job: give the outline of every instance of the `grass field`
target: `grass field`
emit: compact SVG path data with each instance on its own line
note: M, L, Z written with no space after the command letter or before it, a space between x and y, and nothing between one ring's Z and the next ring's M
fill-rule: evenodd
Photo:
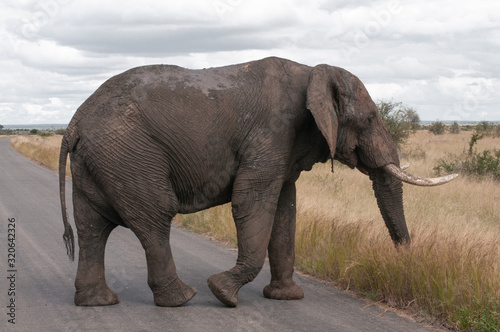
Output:
M489 180L479 180L462 177L444 186L427 188L404 185L405 212L412 241L410 249L395 249L377 207L369 179L359 172L336 163L334 175L330 171L330 165L319 164L312 171L303 173L297 184L298 200L297 205L296 264L298 269L333 283L338 287L351 290L367 298L414 314L421 318L455 329L478 331L500 331L500 183ZM410 172L424 176L432 176L436 161L449 153L460 154L467 150L471 132L435 136L426 131L418 131L402 149L402 162L410 162ZM195 214L176 216L177 222L183 226L232 244L236 244L235 230L229 204ZM25 152L58 148L59 137L15 137L12 144ZM500 138L488 138L478 141L477 150L500 148ZM49 159L58 156L58 149L53 153L39 153Z
M59 164L59 153L62 137L61 135L45 136L32 135L28 136L14 136L11 140L11 145L18 151L36 162L45 166L53 170L58 170ZM66 166L66 174L71 175L69 161Z

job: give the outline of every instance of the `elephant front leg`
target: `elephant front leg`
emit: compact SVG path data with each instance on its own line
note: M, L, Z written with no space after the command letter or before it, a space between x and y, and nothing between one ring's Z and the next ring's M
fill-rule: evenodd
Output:
M265 260L266 252L270 237L276 208L276 203L279 190L273 190L273 183L268 183L267 192L254 191L256 186L240 180L235 183L233 192L232 203L233 216L235 221L237 233L238 245L238 257L236 266L228 271L211 276L208 280L208 285L212 292L222 303L233 307L237 306L239 289L245 284L253 280L261 270Z
M232 307L236 307L238 302L238 293L240 288L245 284L252 281L258 274L262 268L266 255L266 249L271 232L272 224L272 216L263 213L244 221L235 217L237 230L238 248L238 259L235 267L225 272L211 276L208 280L208 285L213 294L223 303Z
M296 204L296 192L295 183L284 184L282 189L274 222L271 238L268 249L271 272L271 283L265 287L263 292L265 297L273 299L286 300L300 299L304 297L304 292L293 280L295 252Z

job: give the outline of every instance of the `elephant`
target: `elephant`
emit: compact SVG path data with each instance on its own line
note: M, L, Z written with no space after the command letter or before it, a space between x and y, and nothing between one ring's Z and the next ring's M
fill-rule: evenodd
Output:
M119 302L119 296L107 286L104 271L104 255L107 238L116 226L126 226L137 236L146 254L148 281L156 305L170 307L183 305L195 296L196 290L182 282L177 275L169 241L172 220L177 213L188 214L230 202L236 228L238 256L234 268L208 277L208 287L225 306L237 306L239 289L245 284L252 281L261 270L268 254L271 273L270 283L262 291L266 298L285 300L302 299L305 293L293 280L295 253L296 201L296 181L302 171L309 171L315 163L324 163L334 159L369 176L372 181L375 197L392 240L396 246L408 246L410 240L403 209L402 182L420 185L437 185L452 181L457 175L429 179L414 176L401 169L397 149L383 123L376 107L362 81L345 69L323 64L312 67L276 57L216 68L192 70L170 65L149 65L131 69L107 80L77 109L62 139L59 161L59 181L65 245L70 259L74 260L74 234L67 215L65 197L65 167L69 153L71 163L74 221L77 229L79 252L74 301L77 306L113 305Z

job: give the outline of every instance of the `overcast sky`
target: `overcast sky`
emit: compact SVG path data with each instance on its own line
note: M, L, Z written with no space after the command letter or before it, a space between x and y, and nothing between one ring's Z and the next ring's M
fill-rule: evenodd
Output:
M500 121L500 2L496 0L487 1L441 0L336 1L316 0L176 0L172 1L148 0L2 0L0 7L0 124L68 123L78 106L109 77L136 66L157 63L174 64L190 68L204 68L249 61L271 56L279 56L313 66L322 63L343 67L356 75L363 81L374 100L393 100L414 108L423 120L457 120Z

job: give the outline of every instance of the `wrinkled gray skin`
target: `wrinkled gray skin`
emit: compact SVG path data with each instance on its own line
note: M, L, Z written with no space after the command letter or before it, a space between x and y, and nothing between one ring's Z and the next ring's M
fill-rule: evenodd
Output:
M68 152L72 161L74 214L80 250L76 280L75 304L85 306L116 304L120 299L106 284L104 270L105 245L110 232L118 225L130 228L139 239L146 253L149 285L158 306L179 306L190 300L197 292L178 278L169 243L171 220L178 213L191 213L231 201L238 241L238 258L234 268L208 278L208 285L218 299L229 306L236 306L239 288L254 279L261 269L268 250L272 277L264 292L265 297L276 299L300 299L304 292L293 282L296 209L295 182L302 171L309 170L316 162L325 162L332 158L369 174L380 209L392 239L396 244L411 243L403 212L402 183L380 168L388 164L399 166L397 151L365 87L357 77L343 69L326 65L311 67L278 58L268 58L249 63L202 70L188 70L176 66L158 65L135 68L109 79L76 111L63 139L60 157L61 199L68 253L72 256L74 249L72 228L67 221L64 194L65 165Z

